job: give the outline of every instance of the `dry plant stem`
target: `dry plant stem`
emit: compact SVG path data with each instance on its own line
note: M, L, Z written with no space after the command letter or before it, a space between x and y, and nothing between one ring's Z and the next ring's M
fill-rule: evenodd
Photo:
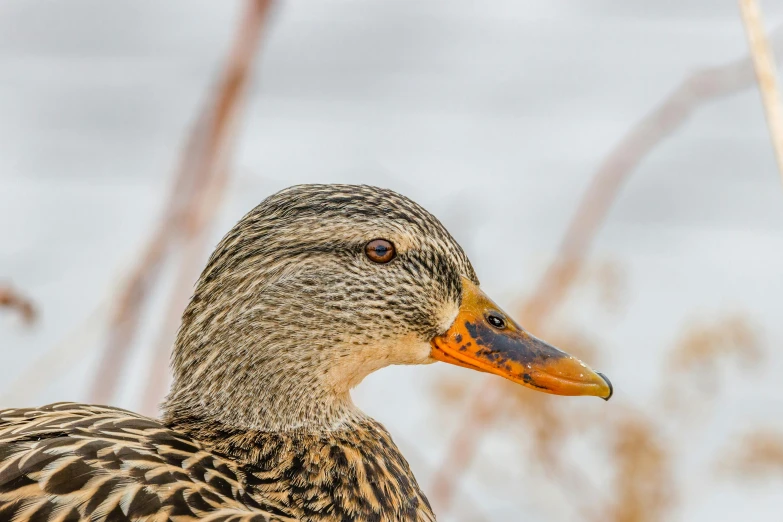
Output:
M117 297L113 313L108 326L105 344L89 397L92 403L109 404L115 394L123 365L126 361L138 329L144 307L176 238L182 231L187 211L193 204L195 189L200 182L193 174L188 153L184 155L183 162L178 171L166 202L164 214L160 219L157 227L147 245L139 263L128 277ZM185 150L190 150L196 147L198 133L194 132Z
M640 121L627 133L602 162L585 192L564 236L555 259L545 272L530 298L522 308L521 323L535 333L544 330L546 321L563 301L580 271L589 249L622 185L629 175L650 152L684 123L691 114L704 103L747 89L753 85L753 66L750 56L727 64L698 71L689 77L657 107ZM482 437L487 432L485 423L491 423L502 410L483 398L495 396L499 381L493 378L487 378L451 441L442 464L433 476L432 499L442 513L448 510L460 477L472 462ZM778 28L773 35L773 47L783 48L783 28ZM488 410L478 412L474 409Z
M91 403L106 404L110 403L116 391L122 366L127 358L131 345L137 331L143 307L150 289L156 280L168 245L171 224L169 220L164 219L148 245L141 261L125 283L117 299L117 305L108 325L107 338L89 395Z
M730 449L723 452L724 458L718 462L719 468L724 472L731 472L741 478L759 480L766 476L783 475L783 433L769 428L762 428L744 435L736 441Z
M468 407L464 423L472 426L481 426L482 429L463 429L451 442L446 452L444 462L454 458L459 459L461 465L458 469L461 473L472 461L475 457L485 430L489 430L495 417L486 406L491 403L495 408L502 409L505 398L502 393L500 387L490 386L478 393L471 394L472 398ZM453 501L459 475L452 475L454 468L443 464L434 472L430 496L435 504L436 510L441 516L445 516ZM488 396L481 396L486 392Z
M776 77L773 54L765 34L760 10L757 0L740 0L739 3L743 21L749 41L750 51L752 56L765 113L780 174L783 181L783 107L781 103Z
M207 236L207 226L217 213L229 178L228 159L231 150L236 122L258 48L263 26L272 5L272 0L248 0L246 10L213 100L206 109L187 150L184 167L190 171L191 177L198 180L193 198L185 213L181 242L180 264L153 359L147 385L142 401L142 413L155 414L168 385L168 357L183 311L202 266Z
M203 167L211 151L207 139L208 130L223 129L228 114L224 106L214 112L222 116L213 119L211 128L207 120L212 114L202 114L196 123L184 149L181 162L165 206L165 211L137 266L128 278L117 299L117 304L108 328L107 340L90 396L92 402L109 403L116 391L122 367L127 358L134 339L138 331L142 312L161 269L177 240L194 228L194 223L199 221L193 217L195 207L199 206L196 200L203 197L204 188L211 170ZM252 2L265 5L269 2Z
M31 324L37 319L37 313L32 301L9 286L4 286L0 288L0 308L8 308L14 310L19 313L27 324Z

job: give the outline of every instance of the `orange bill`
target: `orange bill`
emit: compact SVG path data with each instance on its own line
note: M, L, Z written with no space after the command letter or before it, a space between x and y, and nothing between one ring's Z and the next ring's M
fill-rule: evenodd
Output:
M451 327L443 334L433 339L431 356L437 360L498 375L527 387L547 393L572 396L581 395L598 396L608 401L613 392L612 384L605 376L594 371L578 359L538 339L524 330L506 314L473 283L463 277L463 295L459 312Z

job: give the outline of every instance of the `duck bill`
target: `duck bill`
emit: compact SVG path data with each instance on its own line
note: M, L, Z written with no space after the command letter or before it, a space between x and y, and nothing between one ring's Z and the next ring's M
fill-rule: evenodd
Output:
M546 393L571 396L583 395L596 396L608 400L614 392L611 383L605 376L592 370L585 363L531 335L518 325L472 282L463 278L463 295L458 315L449 329L432 340L431 357L437 360L498 375L532 389Z

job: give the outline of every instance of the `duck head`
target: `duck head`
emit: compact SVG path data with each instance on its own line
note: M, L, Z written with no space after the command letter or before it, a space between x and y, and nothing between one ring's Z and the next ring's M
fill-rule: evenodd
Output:
M166 412L183 411L248 429L281 430L309 427L330 429L361 415L350 400L349 390L371 372L392 364L425 364L441 361L497 375L538 391L563 395L590 395L608 399L613 392L609 381L577 359L532 336L483 293L467 255L437 219L419 205L393 191L367 186L338 185L303 185L289 188L271 196L246 215L220 242L202 274L184 315L173 353L174 384L165 406Z

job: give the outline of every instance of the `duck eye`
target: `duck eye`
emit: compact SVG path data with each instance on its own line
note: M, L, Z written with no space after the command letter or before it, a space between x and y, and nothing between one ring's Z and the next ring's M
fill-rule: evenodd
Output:
M389 241L382 239L376 239L369 242L365 247L365 252L368 258L374 262L379 263L387 263L393 259L396 253L394 245Z
M496 312L489 312L486 317L487 321L494 327L498 329L504 329L506 325L505 320Z

